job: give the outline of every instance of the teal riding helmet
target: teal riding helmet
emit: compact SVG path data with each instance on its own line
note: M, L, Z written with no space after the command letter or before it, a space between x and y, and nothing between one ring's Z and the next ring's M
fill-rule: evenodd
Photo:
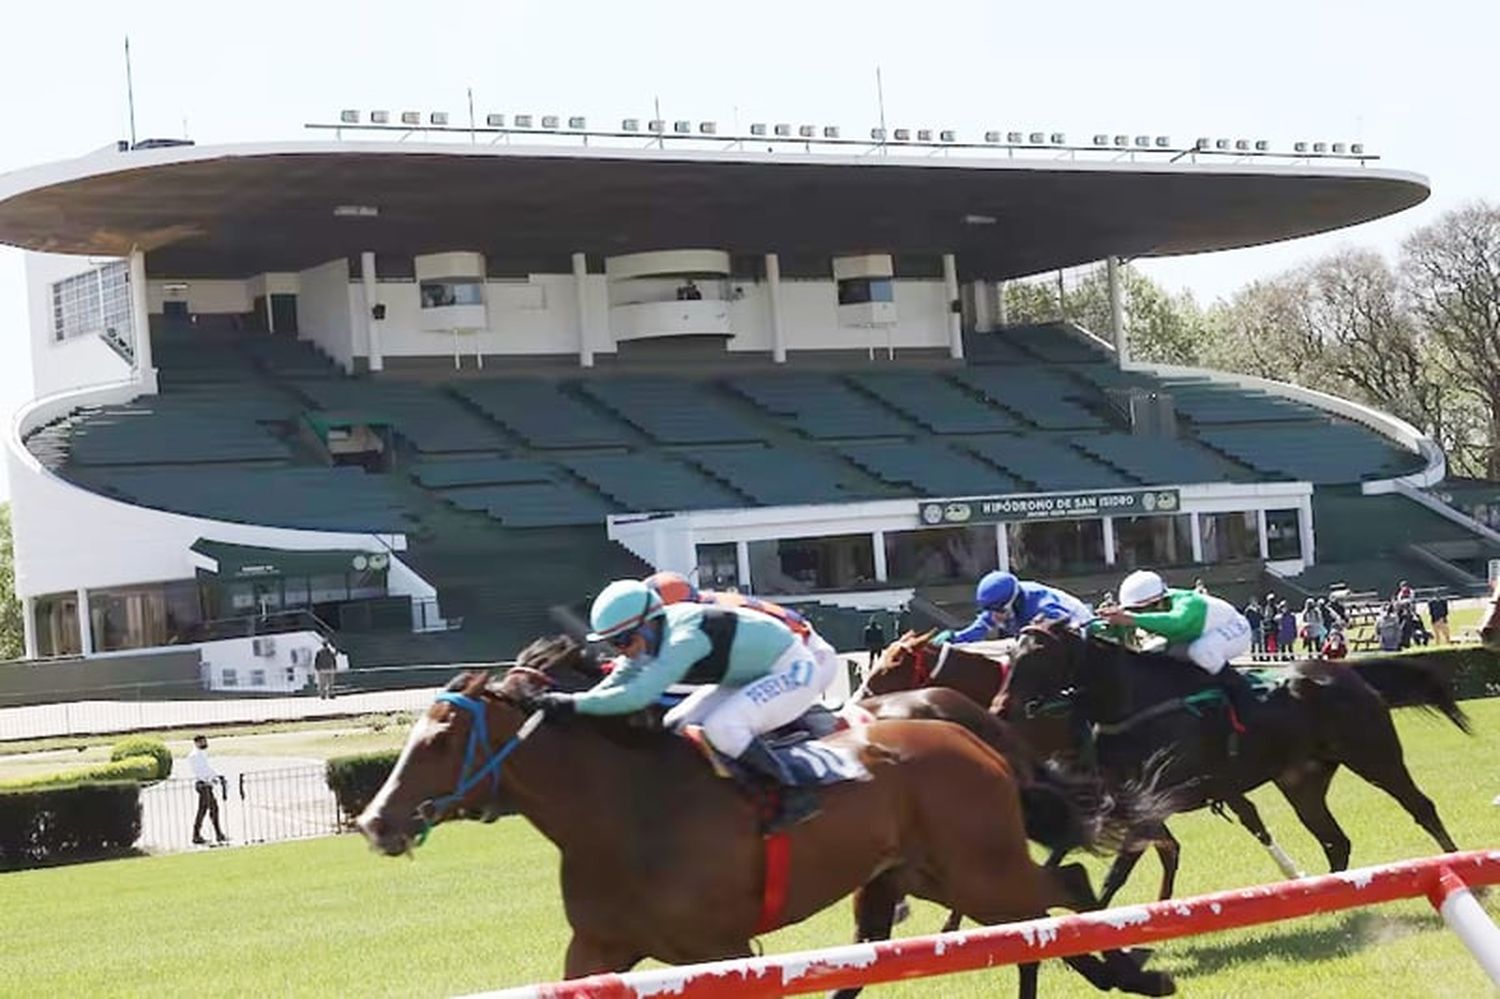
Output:
M640 580L622 579L611 583L600 592L593 602L590 615L591 632L587 637L589 641L606 641L615 636L633 631L649 620L664 613L664 604L657 592Z

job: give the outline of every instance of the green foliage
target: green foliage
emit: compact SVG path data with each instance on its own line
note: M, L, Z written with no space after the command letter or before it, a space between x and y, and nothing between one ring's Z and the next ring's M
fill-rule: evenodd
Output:
M138 783L126 781L0 791L0 871L72 861L128 854L141 833L141 814ZM132 761L149 770L156 764L148 757Z
M15 778L0 782L0 791L56 787L93 782L106 782L123 781L146 782L155 780L158 770L158 761L151 755L141 755L88 766L69 769L46 775Z
M349 821L357 816L374 797L393 769L400 754L398 749L330 758L326 764L326 783L337 799L342 813Z
M162 780L171 775L173 767L173 757L166 745L159 739L141 736L132 736L120 740L112 747L110 759L115 761L144 756L153 758L156 765L153 779Z
M15 565L10 506L6 503L0 505L0 660L15 659L24 655L24 629L22 605L15 595Z

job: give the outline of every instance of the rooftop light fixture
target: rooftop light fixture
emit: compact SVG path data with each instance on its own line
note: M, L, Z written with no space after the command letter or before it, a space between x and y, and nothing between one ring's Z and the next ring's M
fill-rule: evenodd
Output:
M1313 152L1317 154L1325 154L1328 150L1327 142L1315 142L1313 145Z
M375 110L370 112L370 121L372 124L383 125L389 123L389 112L384 110Z
M1128 146L1129 140L1129 136L1118 134L1113 137L1113 144L1117 147L1124 147Z
M351 109L345 109L340 112L340 122L346 124L358 124L360 120L360 111Z
M717 126L716 122L710 121L700 122L698 128L699 133L703 135L707 135L711 136L717 134Z
M906 128L896 128L893 134L894 140L898 142L905 142L910 141L911 137L910 129Z
M750 135L757 137L765 137L768 133L768 127L765 123L759 122L750 124Z
M874 127L870 129L870 137L872 141L880 142L884 142L886 138L886 129L878 127Z
M543 115L540 120L540 128L547 130L555 130L559 127L560 121L558 115Z
M400 120L403 125L418 126L421 122L421 116L420 112L414 111L406 111L401 113Z
M932 140L933 134L931 129L917 129L917 142L931 142Z
M1341 142L1336 142L1331 147L1333 153L1343 155L1346 151L1346 145Z
M431 112L429 119L430 124L434 126L447 126L449 123L449 116L447 112Z
M1230 148L1230 140L1223 138L1215 139L1215 146L1216 150L1225 151Z
M1169 136L1155 136L1154 145L1158 148L1165 149L1171 147L1171 141Z
M1263 153L1269 151L1270 145L1267 140L1262 139L1255 141L1254 146L1255 151Z
M1031 132L1028 137L1029 144L1034 145L1040 145L1045 144L1046 137L1044 133L1040 132Z
M1006 142L1013 145L1020 144L1024 141L1024 136L1022 132L1012 131L1006 133Z
M1364 145L1360 143L1355 143L1350 146L1350 153L1357 156L1364 154Z
M380 214L377 206L348 204L335 206L332 213L336 217L376 217Z
M1305 141L1298 141L1294 143L1294 151L1297 153L1304 153L1308 152L1309 144Z
M1195 140L1194 148L1198 150L1207 150L1211 148L1212 144L1212 139L1205 137L1201 137Z
M1051 133L1049 137L1049 142L1054 145L1066 145L1066 137L1065 133L1057 133Z
M581 116L570 116L567 123L567 127L572 130L586 130L587 126L587 121L585 117Z
M489 113L486 117L486 123L487 127L496 128L503 128L505 125L505 115L497 113Z
M951 143L957 141L956 131L947 129L939 131L939 141L945 143Z
M1250 151L1250 144L1248 140L1242 139L1235 140L1234 146L1237 151Z
M773 128L774 135L777 137L790 137L792 133L790 124L784 123L776 123Z
M514 127L522 129L531 129L533 126L533 115L529 114L517 114L513 117Z
M675 120L673 123L673 132L677 134L691 134L691 122L687 120Z
M997 219L993 216L982 214L971 213L963 216L963 222L968 225L992 225L996 223Z
M984 133L984 140L986 143L997 144L1001 142L1002 138L1002 134L998 131L991 130Z
M798 127L798 135L803 138L814 138L816 135L816 126L804 124Z
M648 123L648 130L654 133L662 133L665 131L666 123L663 119L651 119Z
M836 140L840 138L840 130L838 126L824 126L822 130L822 135L825 140Z
M1109 137L1107 134L1097 133L1092 138L1093 145L1098 146L1109 146Z
M640 129L640 120L636 118L627 118L621 120L621 130L627 132L638 132Z

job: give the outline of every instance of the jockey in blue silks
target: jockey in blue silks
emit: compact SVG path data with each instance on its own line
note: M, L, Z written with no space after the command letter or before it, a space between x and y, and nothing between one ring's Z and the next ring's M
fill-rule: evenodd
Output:
M1092 608L1076 597L1064 591L1032 581L1022 581L1009 572L997 570L986 574L977 584L975 600L981 611L970 625L952 635L949 640L954 643L975 642L1016 635L1022 627L1039 617L1054 620L1068 620L1074 627L1081 628L1095 617Z

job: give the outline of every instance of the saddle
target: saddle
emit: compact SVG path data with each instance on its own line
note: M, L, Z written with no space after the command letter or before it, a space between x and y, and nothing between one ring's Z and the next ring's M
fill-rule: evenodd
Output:
M793 786L813 787L870 779L869 772L851 749L827 744L824 740L837 733L871 724L875 719L873 714L853 703L836 712L820 705L814 707L792 722L763 735L762 739L771 753L781 762ZM754 775L735 760L720 753L709 744L698 725L688 725L679 734L692 744L721 778L733 778L745 785L755 784Z

